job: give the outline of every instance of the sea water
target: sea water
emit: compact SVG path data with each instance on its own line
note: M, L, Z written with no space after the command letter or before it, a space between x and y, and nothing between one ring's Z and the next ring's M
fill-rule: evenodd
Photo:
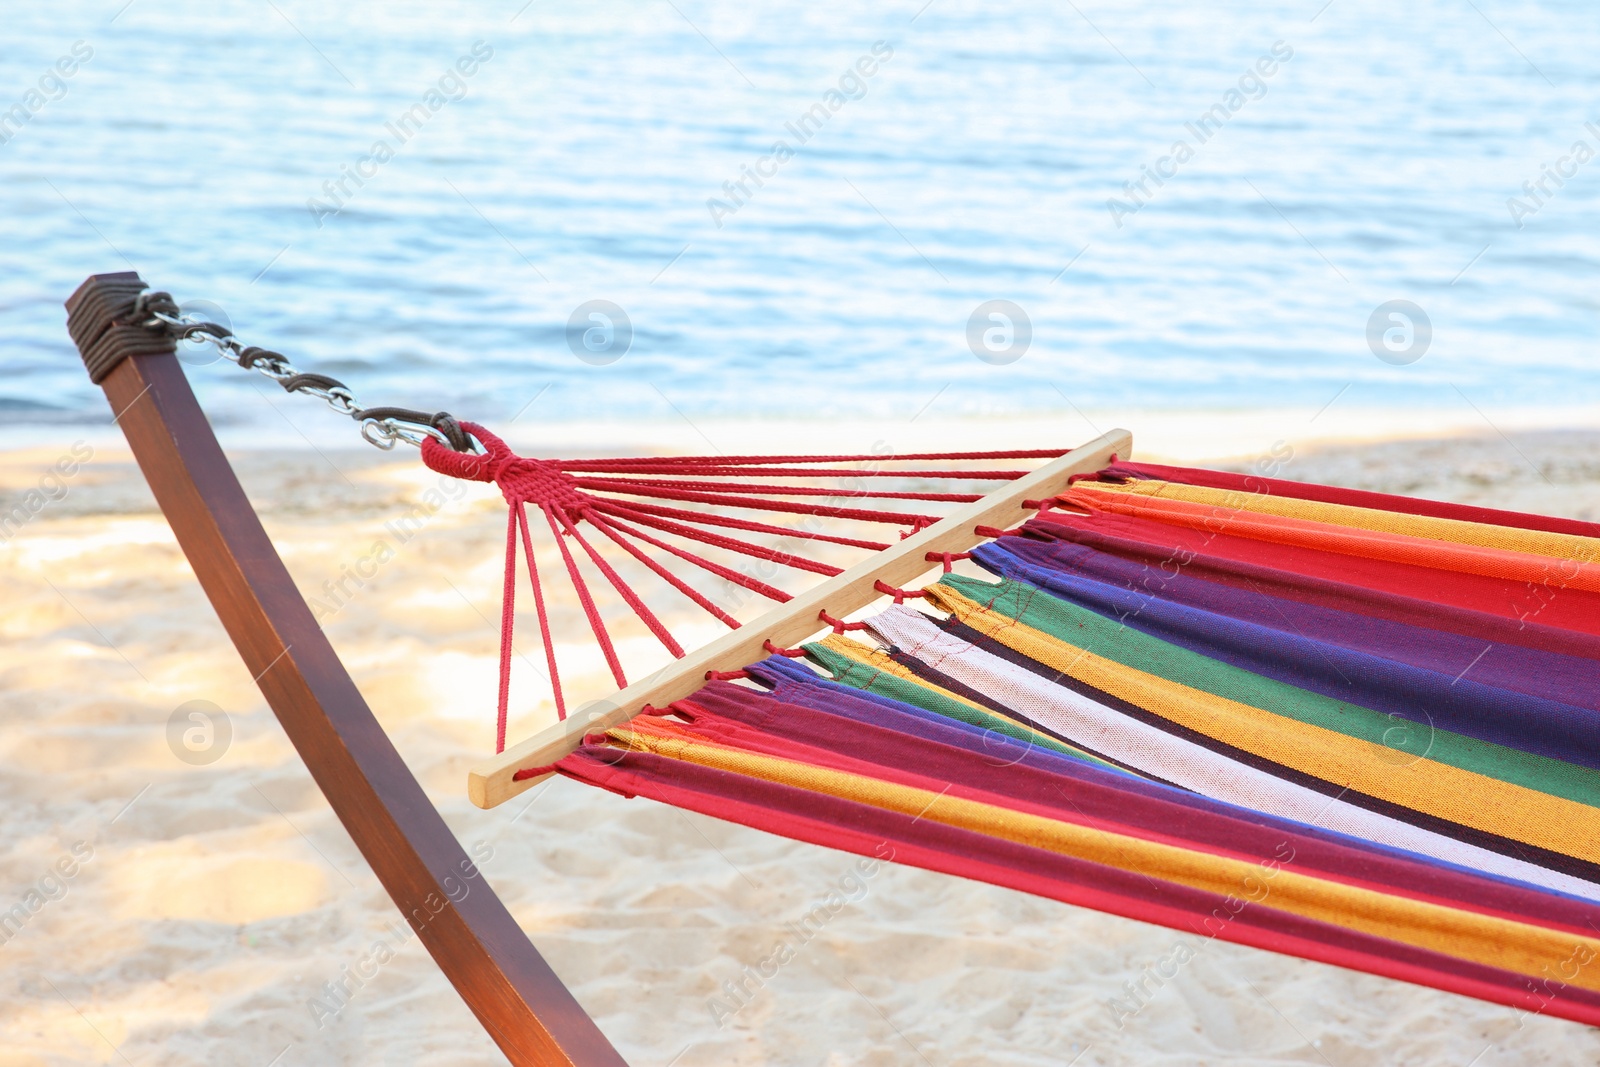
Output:
M412 4L99 0L8 9L0 91L0 419L10 425L106 420L64 331L62 301L88 273L132 270L255 343L350 382L364 403L449 410L478 421L756 417L1033 416L1074 407L1318 409L1334 403L1410 411L1583 403L1594 398L1600 179L1599 9L1581 3L1061 3L734 4L706 2ZM191 375L217 422L290 438L273 384L190 351Z

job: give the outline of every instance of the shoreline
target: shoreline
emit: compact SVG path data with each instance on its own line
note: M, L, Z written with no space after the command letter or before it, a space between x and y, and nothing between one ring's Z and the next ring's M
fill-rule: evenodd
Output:
M692 419L686 416L605 421L539 422L530 417L487 426L523 454L651 454L868 453L883 442L899 453L1072 447L1115 427L1132 430L1139 459L1195 464L1226 463L1269 452L1275 443L1286 442L1299 449L1494 435L1600 433L1600 404L1554 408L1481 408L1464 401L1457 409L1339 408L1336 398L1321 410L1238 408L1196 409L1068 409L1056 417L937 417L920 415L898 420ZM384 453L361 441L354 425L309 403L292 424L216 425L215 430L226 451ZM83 440L98 450L124 448L122 435L108 417L103 421L21 423L18 427L41 444L0 447L0 457ZM403 456L407 445L390 454Z

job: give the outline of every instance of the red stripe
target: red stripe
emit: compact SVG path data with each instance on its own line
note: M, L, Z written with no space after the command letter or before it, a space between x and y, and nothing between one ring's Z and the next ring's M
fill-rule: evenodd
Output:
M1489 614L1524 624L1539 624L1600 636L1600 593L1544 584L1537 584L1347 555L1173 526L1143 518L1102 512L1089 517L1053 510L1048 520L1034 519L1029 528L1048 535L1054 526L1091 530L1163 547L1165 565L1184 567L1191 553L1244 563Z
M649 754L587 747L560 762L561 773L626 796L641 796L798 840L989 883L1182 931L1343 966L1593 1025L1600 1024L1600 996L1570 987L1546 1004L1528 992L1529 978L1304 918L1260 904L1247 905L1227 922L1206 927L1208 917L1229 914L1223 897L1182 886L856 803Z
M1600 524L1571 519L1546 516L1280 479L1186 467L1127 462L1116 464L1108 469L1109 473L1167 480L1187 484L1353 506L1393 512L1600 538Z
M964 750L794 704L738 686L720 682L675 705L709 712L693 721L689 731L714 742L815 766L822 766L938 793L948 789L951 795L1030 814L1253 863L1287 840L1295 850L1294 868L1314 870L1319 877L1365 889L1588 936L1600 922L1600 906L1463 873L1433 862L1300 833L1271 818L1231 817L1190 807L1177 798L1123 788L1104 772L1086 771L1076 778L1031 766L1024 760L1000 767Z
M1310 576L1200 552L1180 560L1173 559L1173 546L1104 532L1101 516L1082 518L1055 511L1048 519L1033 519L1022 528L1022 533L1044 540L1061 540L1144 564L1151 571L1144 590L1156 595L1163 587L1165 578L1177 574L1329 608L1470 636L1496 643L1511 644L1600 660L1600 638L1584 633L1401 595L1395 592Z

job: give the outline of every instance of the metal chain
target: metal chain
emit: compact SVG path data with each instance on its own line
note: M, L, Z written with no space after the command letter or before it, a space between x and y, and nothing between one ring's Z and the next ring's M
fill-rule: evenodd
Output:
M335 412L361 422L361 437L380 449L391 450L399 440L418 446L430 436L458 452L481 452L476 442L448 412L430 413L394 407L363 408L347 385L326 375L298 371L282 354L258 347L241 345L228 328L180 311L170 294L147 290L138 295L133 317L150 316L139 325L164 330L175 340L197 340L213 344L222 358L272 379L290 393L303 393L323 399Z

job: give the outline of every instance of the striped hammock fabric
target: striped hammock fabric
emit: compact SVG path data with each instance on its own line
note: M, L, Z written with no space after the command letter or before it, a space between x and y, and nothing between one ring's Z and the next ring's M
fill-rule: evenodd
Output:
M1194 469L1123 463L1077 485L1034 520L972 552L986 578L946 573L917 606L898 604L865 621L870 642L841 631L804 647L808 662L777 655L750 667L748 681L716 681L671 708L590 738L556 767L563 774L627 796L643 796L801 840L1002 885L1086 907L1600 1025L1600 525Z

